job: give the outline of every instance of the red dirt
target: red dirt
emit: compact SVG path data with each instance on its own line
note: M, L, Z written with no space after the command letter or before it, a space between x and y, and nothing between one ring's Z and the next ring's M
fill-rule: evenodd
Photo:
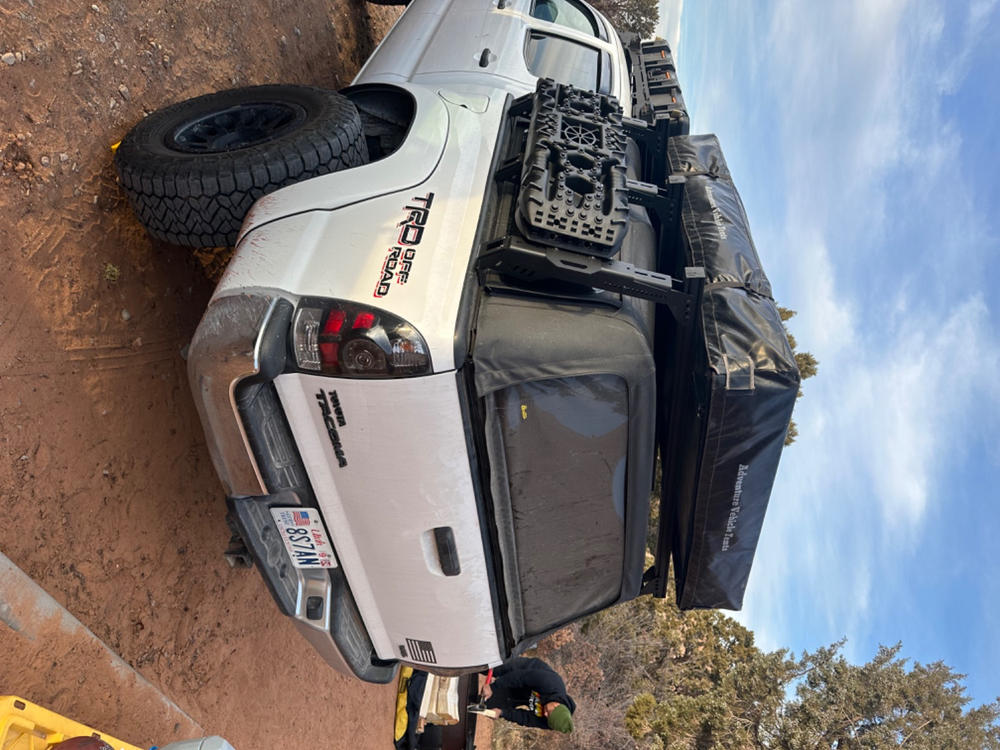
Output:
M143 746L203 736L206 731L114 654L7 558L0 555L0 650L5 666L6 681L0 685L0 692L16 691L16 697L37 703L50 710L102 732L130 738L128 743Z
M212 287L188 251L153 241L140 229L116 185L109 149L144 113L179 99L226 87L268 82L306 83L333 88L345 86L399 11L352 0L282 0L252 4L208 0L196 5L153 0L72 3L65 0L0 0L0 53L16 53L13 66L0 62L0 422L0 550L210 733L225 735L239 750L272 747L376 748L390 746L394 688L363 685L331 671L278 612L257 572L230 570L220 555L228 539L221 487L214 474L191 398L180 352L190 338ZM29 676L0 657L0 692L16 692ZM52 692L99 690L99 686L62 684L51 674Z

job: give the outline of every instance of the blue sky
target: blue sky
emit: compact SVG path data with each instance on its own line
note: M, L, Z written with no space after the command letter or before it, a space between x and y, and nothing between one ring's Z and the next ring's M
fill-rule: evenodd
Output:
M678 74L692 118L692 132L717 132L749 214L755 240L779 303L799 312L789 324L801 347L820 359L819 375L807 382L794 414L801 436L784 454L741 615L764 648L812 649L847 636L847 658L863 663L883 644L903 640L903 655L922 662L942 660L966 675L968 691L977 705L1000 696L1000 474L1000 89L1000 7L997 0L836 0L661 0L662 35L677 40Z

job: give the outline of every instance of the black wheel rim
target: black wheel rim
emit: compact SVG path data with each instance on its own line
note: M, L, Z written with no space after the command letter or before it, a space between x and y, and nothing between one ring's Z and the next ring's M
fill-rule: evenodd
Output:
M294 129L305 120L306 112L300 105L286 102L256 102L240 104L221 110L200 115L183 123L172 131L166 139L166 147L186 153L221 153L250 147L273 139Z

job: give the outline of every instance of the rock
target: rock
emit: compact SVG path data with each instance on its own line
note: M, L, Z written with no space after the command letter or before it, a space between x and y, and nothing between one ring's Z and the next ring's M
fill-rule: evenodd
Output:
M64 153L60 153L59 156L59 161L62 163L68 162L69 158L68 154Z
M100 32L98 32L96 36L97 41L101 44L102 44L106 43L107 39L106 35Z
M107 262L104 267L103 274L103 278L110 283L115 283L119 281L121 277L121 272L119 267L111 262Z
M24 55L22 52L18 51L19 52L15 52L15 60L18 62L22 62L24 59Z
M50 164L50 158L47 156L44 156L40 157L40 162L43 167L48 167Z
M128 101L130 100L130 93L128 88L123 84L118 86L118 90L123 100Z
M99 13L100 9L98 5L94 4L91 5L91 10L95 12L95 13Z
M123 309L121 312L121 316L122 320L127 322L131 319L131 315L127 309Z
M2 62L10 66L14 65L17 61L15 54L11 52L6 52L0 58Z

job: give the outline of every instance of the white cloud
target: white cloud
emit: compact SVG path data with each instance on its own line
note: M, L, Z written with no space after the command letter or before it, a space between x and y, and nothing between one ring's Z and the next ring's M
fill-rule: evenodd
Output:
M879 331L891 335L882 351L878 341L871 341L863 364L845 377L833 396L842 402L841 435L855 435L854 461L867 472L869 488L883 516L881 526L886 536L909 535L922 521L942 470L955 458L963 443L955 438L967 431L968 421L979 407L1000 407L991 378L982 379L982 372L995 372L1000 365L1000 347L989 331L989 310L982 294L977 294L956 306L944 320L914 308L899 330ZM853 432L863 424L864 432ZM850 361L839 363L847 369Z
M836 287L838 275L829 247L815 224L809 221L796 221L792 219L785 236L787 247L780 260L792 264L794 298L799 301L791 305L799 313L791 325L801 343L808 344L804 347L825 361L834 357L840 352L856 343L855 319L857 315L854 302Z
M943 321L927 311L913 315L881 345L877 341L844 350L821 365L822 377L810 382L795 414L802 436L783 458L741 619L757 631L762 646L773 648L801 641L796 628L807 622L829 642L845 634L856 639L865 629L876 579L882 588L901 575L899 566L915 554L930 505L945 498L941 479L973 425L1000 410L1000 390L989 375L1000 368L1000 345L989 325L989 311L982 295L976 295L957 306Z
M997 292L980 283L976 270L995 261L997 246L988 215L976 212L975 188L952 176L964 153L958 113L942 109L940 94L957 90L972 67L987 16L995 12L998 0L977 0L967 10L930 0L901 0L810 3L775 1L765 42L768 58L762 76L769 82L778 141L781 175L748 174L740 189L765 193L783 181L783 226L762 232L779 246L766 251L776 264L780 302L800 312L790 325L801 346L819 357L820 375L806 383L795 414L801 437L783 458L741 619L753 628L765 648L801 643L803 628L819 639L809 647L847 635L861 646L871 622L873 586L913 586L905 571L917 554L928 520L946 499L947 474L960 461L969 433L998 433L1000 338L995 328ZM739 87L725 86L714 94L718 101L738 95ZM739 110L719 105L708 110L714 117ZM743 123L756 116L748 105Z
M973 0L969 5L964 28L963 39L957 47L956 54L944 62L944 66L940 80L940 92L945 93L953 92L961 81L966 76L972 57L978 46L982 36L988 27L989 18L997 11L998 0Z
M680 31L684 0L659 0L658 6L660 19L656 30L657 34L667 40L676 60L679 53L681 36Z

